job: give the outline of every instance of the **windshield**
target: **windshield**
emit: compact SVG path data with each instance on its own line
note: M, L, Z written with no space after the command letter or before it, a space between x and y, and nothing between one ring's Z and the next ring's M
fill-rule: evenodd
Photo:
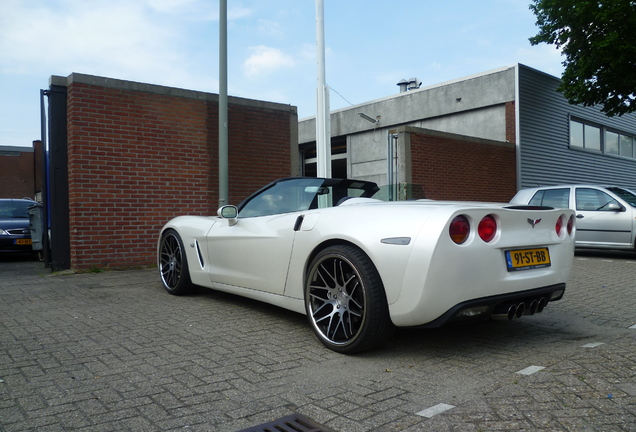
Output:
M607 191L608 190L615 194L625 201L633 207L636 207L636 194L626 189L618 187L607 187Z
M299 177L282 179L272 183L251 196L238 206L240 218L264 216L294 212L336 206L343 201L352 197L369 197L379 190L375 183L363 181Z
M0 219L12 219L29 218L28 207L34 204L34 202L26 201L15 201L10 200L6 201L0 201Z

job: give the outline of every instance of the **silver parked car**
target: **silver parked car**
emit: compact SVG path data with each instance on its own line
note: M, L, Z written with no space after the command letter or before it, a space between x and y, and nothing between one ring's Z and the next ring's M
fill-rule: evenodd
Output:
M598 248L634 250L636 245L635 241L636 233L636 193L624 188L615 186L583 185L561 185L524 189L520 190L510 202L514 203L561 208L570 208L576 211L576 223L575 246L581 248Z

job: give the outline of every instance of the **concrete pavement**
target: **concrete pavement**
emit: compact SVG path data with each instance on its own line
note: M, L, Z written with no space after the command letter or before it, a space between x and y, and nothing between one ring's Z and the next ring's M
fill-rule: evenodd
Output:
M508 322L495 322L430 330L400 330L384 348L354 356L339 355L321 347L303 316L250 300L208 290L186 297L169 296L161 287L156 269L53 275L36 261L0 260L0 431L211 431L232 432L298 412L336 431L636 431L636 327L636 293L636 254L584 252L577 255L564 300L549 305L543 313Z

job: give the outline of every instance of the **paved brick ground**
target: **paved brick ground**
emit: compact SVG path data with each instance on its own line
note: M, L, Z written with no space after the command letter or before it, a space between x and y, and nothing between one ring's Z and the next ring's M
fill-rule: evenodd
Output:
M636 327L636 275L636 254L579 253L564 300L550 305L543 313L510 322L495 322L434 330L400 330L386 347L356 356L341 356L322 347L312 334L303 316L241 298L208 290L189 297L173 297L164 292L155 270L113 271L95 274L53 275L36 261L0 260L0 431L212 431L231 432L299 412L337 431L636 431ZM518 373L533 365L537 371L528 375Z

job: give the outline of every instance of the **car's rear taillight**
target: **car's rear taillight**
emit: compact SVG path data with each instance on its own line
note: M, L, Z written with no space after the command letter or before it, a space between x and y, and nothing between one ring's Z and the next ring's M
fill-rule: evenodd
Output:
M492 215L486 215L480 222L478 226L478 232L479 236L484 242L488 242L492 241L497 233L497 223L495 217Z
M457 244L461 244L465 242L469 236L470 232L470 224L466 216L461 215L455 217L451 222L449 229L449 234L452 240Z
M561 215L557 220L555 227L556 234L560 237L562 237L563 233L563 223L564 215Z
M569 217L563 213L558 219L556 223L555 228L556 233L560 238L564 238L567 235L573 235L575 224L575 219L573 214Z

